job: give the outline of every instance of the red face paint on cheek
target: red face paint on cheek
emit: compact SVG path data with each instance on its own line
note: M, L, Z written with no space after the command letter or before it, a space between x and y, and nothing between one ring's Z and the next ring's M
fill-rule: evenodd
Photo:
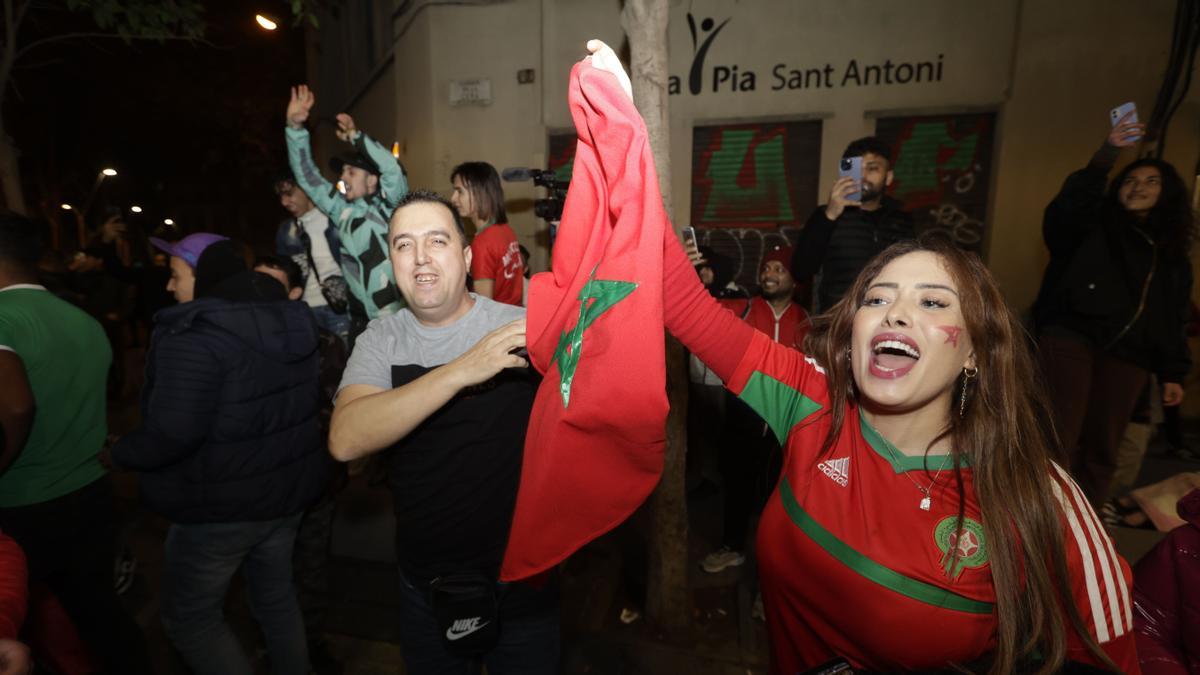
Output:
M959 336L962 330L962 327L952 326L938 326L937 329L944 331L947 335L945 342L946 344L950 344L955 347L958 347Z

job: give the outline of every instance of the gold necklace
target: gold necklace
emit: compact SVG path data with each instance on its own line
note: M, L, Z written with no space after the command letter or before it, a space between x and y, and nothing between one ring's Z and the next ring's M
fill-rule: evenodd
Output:
M936 483L946 465L947 461L951 459L952 455L947 455L928 486L923 486L910 476L908 471L903 472L906 477L911 481L918 490L922 492L923 496L919 503L919 508L924 511L929 511L931 508L931 492L932 488ZM885 438L881 435L878 436L884 443L896 464L899 465L899 451Z

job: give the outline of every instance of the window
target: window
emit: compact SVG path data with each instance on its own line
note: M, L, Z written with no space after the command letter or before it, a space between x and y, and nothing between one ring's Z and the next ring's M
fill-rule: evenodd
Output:
M817 204L821 125L819 121L757 123L696 127L693 132L691 224L697 227L756 227L771 228L802 225Z
M970 114L879 118L875 134L892 146L894 179L890 192L913 215L917 232L943 231L965 249L981 252L985 240L986 212L989 193L995 121L995 113L974 113Z

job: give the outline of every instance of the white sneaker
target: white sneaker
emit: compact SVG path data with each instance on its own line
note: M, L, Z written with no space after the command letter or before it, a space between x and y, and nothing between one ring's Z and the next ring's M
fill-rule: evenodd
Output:
M724 547L706 556L703 560L701 564L702 569L709 573L718 573L730 567L734 567L742 565L745 561L744 555L736 551L732 551L727 547Z

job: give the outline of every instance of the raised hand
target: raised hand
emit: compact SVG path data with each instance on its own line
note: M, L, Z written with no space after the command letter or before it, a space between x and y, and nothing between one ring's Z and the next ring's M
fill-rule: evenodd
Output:
M587 58L595 68L612 73L617 79L625 93L632 99L632 89L630 79L614 51L602 41L597 39L587 41L587 48L590 54Z
M860 206L861 202L848 199L848 195L860 191L861 185L851 176L841 176L834 184L825 211L826 216L830 221L838 219L847 206Z
M1146 130L1146 125L1139 122L1130 122L1129 119L1136 113L1132 111L1122 117L1110 131L1106 140L1107 144L1120 148L1127 147L1135 144L1144 137Z
M451 368L455 374L455 383L460 389L485 382L506 368L523 367L528 363L523 357L510 353L526 346L526 322L523 318L500 327L485 335L475 346L447 364L446 368Z
M352 142L356 131L356 127L353 119L348 113L338 113L336 117L338 128L336 135L340 140L347 142Z
M288 125L297 128L302 127L307 120L311 109L315 103L315 95L306 84L291 88L291 97L287 108L286 119Z

